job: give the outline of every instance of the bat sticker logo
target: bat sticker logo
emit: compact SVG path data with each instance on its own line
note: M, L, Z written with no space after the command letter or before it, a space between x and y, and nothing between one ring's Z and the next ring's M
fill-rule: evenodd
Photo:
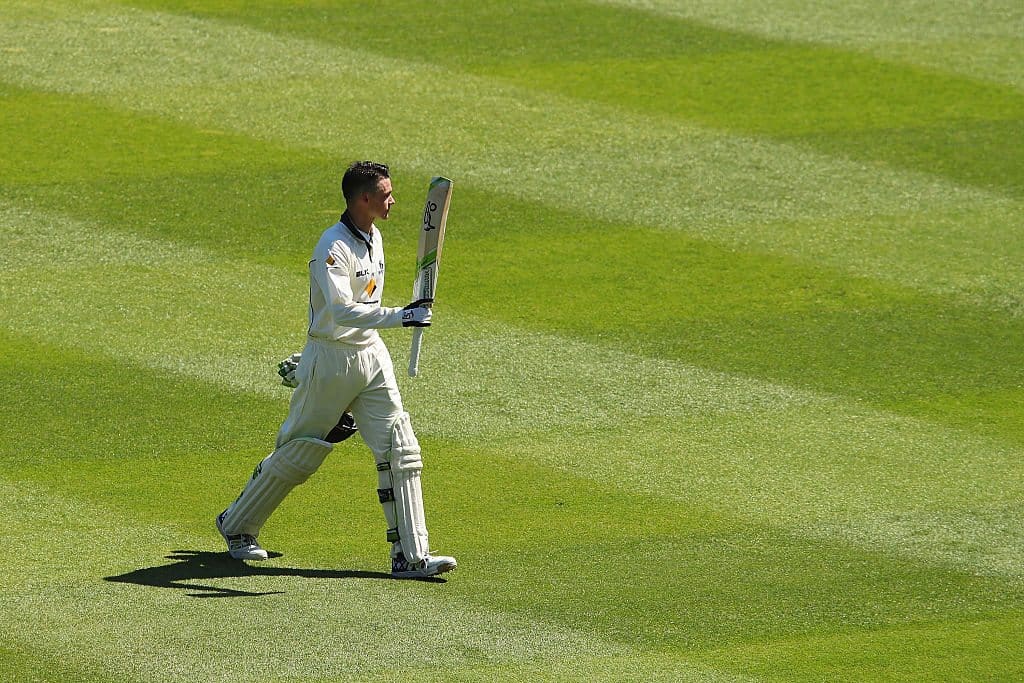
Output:
M431 223L432 215L437 209L437 204L434 202L428 202L424 212L423 222L424 226L423 231L437 230L437 226L433 226Z

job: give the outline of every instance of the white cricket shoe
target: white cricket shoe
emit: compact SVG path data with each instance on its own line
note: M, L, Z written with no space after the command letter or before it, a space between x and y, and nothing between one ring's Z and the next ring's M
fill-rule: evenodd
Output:
M268 553L258 543L256 537L250 534L228 534L223 531L222 524L226 511L220 514L216 519L217 528L226 542L229 554L233 559L260 561L268 559Z
M447 556L435 556L429 555L419 562L410 562L405 559L404 554L400 553L392 559L392 576L396 578L426 578L438 575L456 569L457 565L455 558Z

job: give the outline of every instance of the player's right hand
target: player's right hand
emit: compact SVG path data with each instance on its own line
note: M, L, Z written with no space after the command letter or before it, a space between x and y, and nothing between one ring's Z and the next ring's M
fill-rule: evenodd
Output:
M301 353L296 353L278 363L278 373L282 380L281 384L287 387L294 388L298 387L298 381L296 377L296 370L301 357Z
M402 309L402 325L406 327L429 327L431 324L432 311L429 307L433 300L428 298L413 301Z

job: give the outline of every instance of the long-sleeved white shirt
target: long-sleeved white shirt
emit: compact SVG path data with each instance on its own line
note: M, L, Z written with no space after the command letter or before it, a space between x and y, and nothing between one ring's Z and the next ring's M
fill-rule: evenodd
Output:
M372 227L369 235L341 220L323 233L314 250L309 264L310 278L310 318L309 337L359 346L367 346L380 339L376 328L399 327L402 323L402 309L381 307L385 276L385 259L380 231Z

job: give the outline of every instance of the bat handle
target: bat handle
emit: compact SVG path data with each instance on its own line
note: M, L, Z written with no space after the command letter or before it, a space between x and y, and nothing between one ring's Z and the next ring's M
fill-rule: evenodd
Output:
M417 327L413 330L408 370L409 377L415 377L418 373L419 356L422 343L422 335L425 328Z

